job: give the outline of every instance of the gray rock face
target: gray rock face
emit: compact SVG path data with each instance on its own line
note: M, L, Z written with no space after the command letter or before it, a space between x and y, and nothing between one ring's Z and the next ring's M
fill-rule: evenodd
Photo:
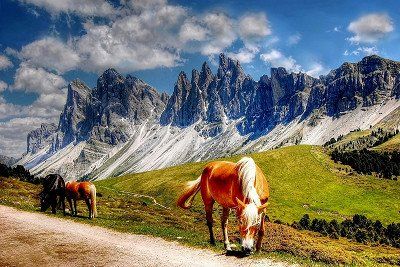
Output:
M244 115L255 88L255 83L250 77L245 75L243 70L238 61L228 58L221 54L220 59L220 63L217 75L213 75L207 63L204 63L200 72L193 70L190 83L185 73L181 73L175 85L174 91L161 117L161 124L171 124L183 127L190 125L201 119L207 122L216 123L221 122L226 118L238 118Z
M18 160L18 159L11 157L6 156L4 155L0 155L0 164L3 164L9 167L16 163Z
M51 123L43 123L45 124L41 124L40 128L38 128L29 132L27 136L27 153L32 153L32 154L36 153L41 149L47 146L48 145L53 143L54 139L54 134L55 134L57 130L57 126L55 124Z
M93 125L93 116L91 106L92 102L91 93L91 89L82 82L78 80L75 80L68 85L67 100L60 118L58 127L59 129L56 141L56 148L60 148L72 142L83 140L87 139L89 133Z
M237 128L241 134L262 135L273 129L278 123L286 124L297 118L306 119L315 112L331 116L338 116L360 106L368 106L380 103L391 97L400 97L400 63L374 56L370 56L357 63L345 63L325 76L314 78L304 73L289 73L283 68L272 68L270 77L264 75L257 82L245 74L239 62L220 54L218 71L214 75L207 63L203 64L200 71L193 70L189 78L183 71L179 75L170 98L166 93L160 93L140 79L130 76L124 77L113 69L106 70L98 79L96 88L91 89L79 80L72 81L68 88L67 102L61 115L58 127L54 125L44 125L39 129L32 131L28 136L27 151L33 153L51 143L53 152L69 144L85 140L95 144L99 141L109 147L126 142L130 137L131 126L148 122L156 124L184 127L200 122L195 128L204 136L215 136L223 131L227 120L239 120Z
M68 94L66 104L60 118L56 147L60 148L72 142L78 142L84 140L94 140L113 145L128 141L129 135L129 129L132 125L139 124L145 121L158 120L168 100L168 95L164 94L160 94L153 88L138 78L130 76L124 77L113 69L107 69L99 78L97 82L97 87L92 90L79 80L73 81L68 87Z
M390 97L400 97L400 63L384 59L377 56L370 56L357 63L345 63L339 68L330 72L327 76L322 76L318 79L303 73L289 73L283 68L272 68L270 77L263 75L257 83L250 76L246 76L238 61L229 58L221 54L217 74L213 75L206 63L203 64L201 72L193 70L190 83L185 73L180 74L173 93L161 117L161 124L170 124L185 127L201 120L207 123L220 123L227 119L245 118L238 128L242 133L257 132L265 131L274 127L279 123L287 123L300 116L304 119L311 114L315 109L330 116L340 116L340 113L352 110L359 106L367 106L374 105ZM221 131L212 131L215 135Z
M370 106L379 103L384 99L391 96L399 97L397 91L399 87L400 77L400 63L389 60L376 56L369 56L357 63L345 63L337 69L332 71L325 77L326 95L326 103L328 115L337 116L341 113L353 109L358 106Z

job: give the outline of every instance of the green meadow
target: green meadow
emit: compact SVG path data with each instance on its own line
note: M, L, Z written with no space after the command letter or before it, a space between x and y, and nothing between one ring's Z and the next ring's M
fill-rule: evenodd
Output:
M396 181L380 179L373 176L365 176L354 173L350 167L334 163L320 146L297 146L287 147L251 155L264 172L270 185L271 197L267 213L271 221L268 225L262 252L251 257L270 257L307 266L322 266L332 264L356 266L387 266L400 264L400 249L381 245L360 244L344 238L332 239L313 232L295 229L287 225L299 220L306 212L312 218L336 219L340 221L352 217L355 213L366 215L369 219L380 220L385 225L394 222L400 222L400 183ZM175 202L186 181L196 179L201 173L206 162L193 163L142 173L126 175L95 182L98 194L98 209L99 217L93 220L86 219L87 211L83 203L78 206L79 217L65 217L79 222L92 224L124 232L152 235L179 242L183 244L202 248L206 247L220 252L224 249L220 241L215 248L208 245L208 234L200 194L196 197L194 205L190 210L182 210L176 207ZM7 205L30 211L39 211L37 195L41 187L11 179L0 178L0 204ZM231 242L238 242L237 224L232 211L229 228ZM220 210L216 204L214 216L217 241L222 239L219 216ZM237 161L241 156L235 156L227 160ZM274 223L275 219L284 223ZM63 217L60 213L56 216Z
M400 221L400 189L399 182L380 179L372 176L357 175L352 172L341 171L341 166L333 162L320 146L293 146L250 155L264 172L270 185L271 197L267 215L273 220L279 220L289 223L300 219L306 212L312 217L341 220L352 217L355 213L362 214L374 220L380 220L385 223ZM187 164L149 172L128 175L96 182L98 186L115 190L145 194L153 196L162 204L174 208L174 203L181 191L183 185L187 181L196 179L201 173L205 162ZM196 209L201 207L201 198L197 197ZM237 161L241 156L237 156L226 160Z

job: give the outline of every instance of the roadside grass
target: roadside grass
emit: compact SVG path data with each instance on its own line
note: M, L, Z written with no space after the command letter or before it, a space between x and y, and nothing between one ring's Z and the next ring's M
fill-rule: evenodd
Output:
M371 219L378 219L386 224L393 221L399 222L400 184L395 181L381 180L371 176L350 175L340 170L340 166L331 161L320 147L306 146L295 146L251 155L264 171L270 183L271 196L271 204L267 213L272 221L279 219L286 223L297 221L307 212L312 217L343 220L357 213L365 215ZM196 179L200 174L205 163L191 163L180 166L138 174L134 174L95 182L98 194L98 209L99 217L91 221L82 216L87 216L87 210L83 203L79 203L79 217L65 217L76 221L101 226L124 232L153 235L184 244L201 248L206 247L223 253L223 244L219 241L216 248L208 245L208 233L200 196L197 196L192 210L184 211L175 207L175 201L180 192L185 181ZM324 237L315 232L301 231L282 224L268 223L262 252L251 257L267 257L308 266L323 266L331 264L359 266L400 265L400 249L384 246L373 246L352 242L343 238L337 240ZM10 179L0 178L0 204L12 206L30 211L38 211L38 194L41 187ZM237 244L239 237L235 218L232 212L229 227L230 239ZM216 205L214 214L215 224L215 233L218 240L222 240L219 217L220 209ZM157 202L169 208L164 208L154 204L152 199L144 196L140 197L134 194L141 194L154 197ZM241 157L233 157L234 162ZM58 217L64 217L58 212Z

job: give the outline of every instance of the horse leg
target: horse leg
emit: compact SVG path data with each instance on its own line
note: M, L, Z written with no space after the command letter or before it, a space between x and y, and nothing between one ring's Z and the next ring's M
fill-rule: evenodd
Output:
M231 248L228 236L227 226L228 224L228 220L230 209L228 208L223 208L221 218L221 224L223 235L224 242L224 246L227 251L231 251Z
M90 202L91 201L87 198L85 198L85 201L88 208L89 214L89 219L92 219L92 212Z
M74 216L77 216L77 200L75 199L73 199L74 211Z
M74 214L73 206L72 201L70 197L67 197L68 202L70 207L70 213L72 217Z
M209 230L210 238L210 244L215 245L215 240L213 230L213 216L212 216L214 200L211 200L210 203L206 204L205 203L205 208L207 224Z
M258 233L258 237L256 245L256 252L259 252L261 248L262 242L263 236L264 238L265 230L265 222L264 215L262 212L261 217L261 222L260 227Z
M65 196L63 193L60 197L61 201L60 199L63 212L64 217L66 215L65 208Z
M52 196L51 199L51 203L52 213L55 214L56 214L57 204L58 204L57 201L57 196L55 195L56 196Z

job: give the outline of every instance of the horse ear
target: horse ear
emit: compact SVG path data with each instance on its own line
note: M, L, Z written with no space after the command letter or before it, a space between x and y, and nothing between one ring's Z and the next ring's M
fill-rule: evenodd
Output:
M262 211L270 204L267 202L262 205L258 207L258 213L264 212Z
M238 206L242 207L240 208L245 208L245 206L246 206L244 202L243 202L238 198L236 196L236 200L238 204Z

